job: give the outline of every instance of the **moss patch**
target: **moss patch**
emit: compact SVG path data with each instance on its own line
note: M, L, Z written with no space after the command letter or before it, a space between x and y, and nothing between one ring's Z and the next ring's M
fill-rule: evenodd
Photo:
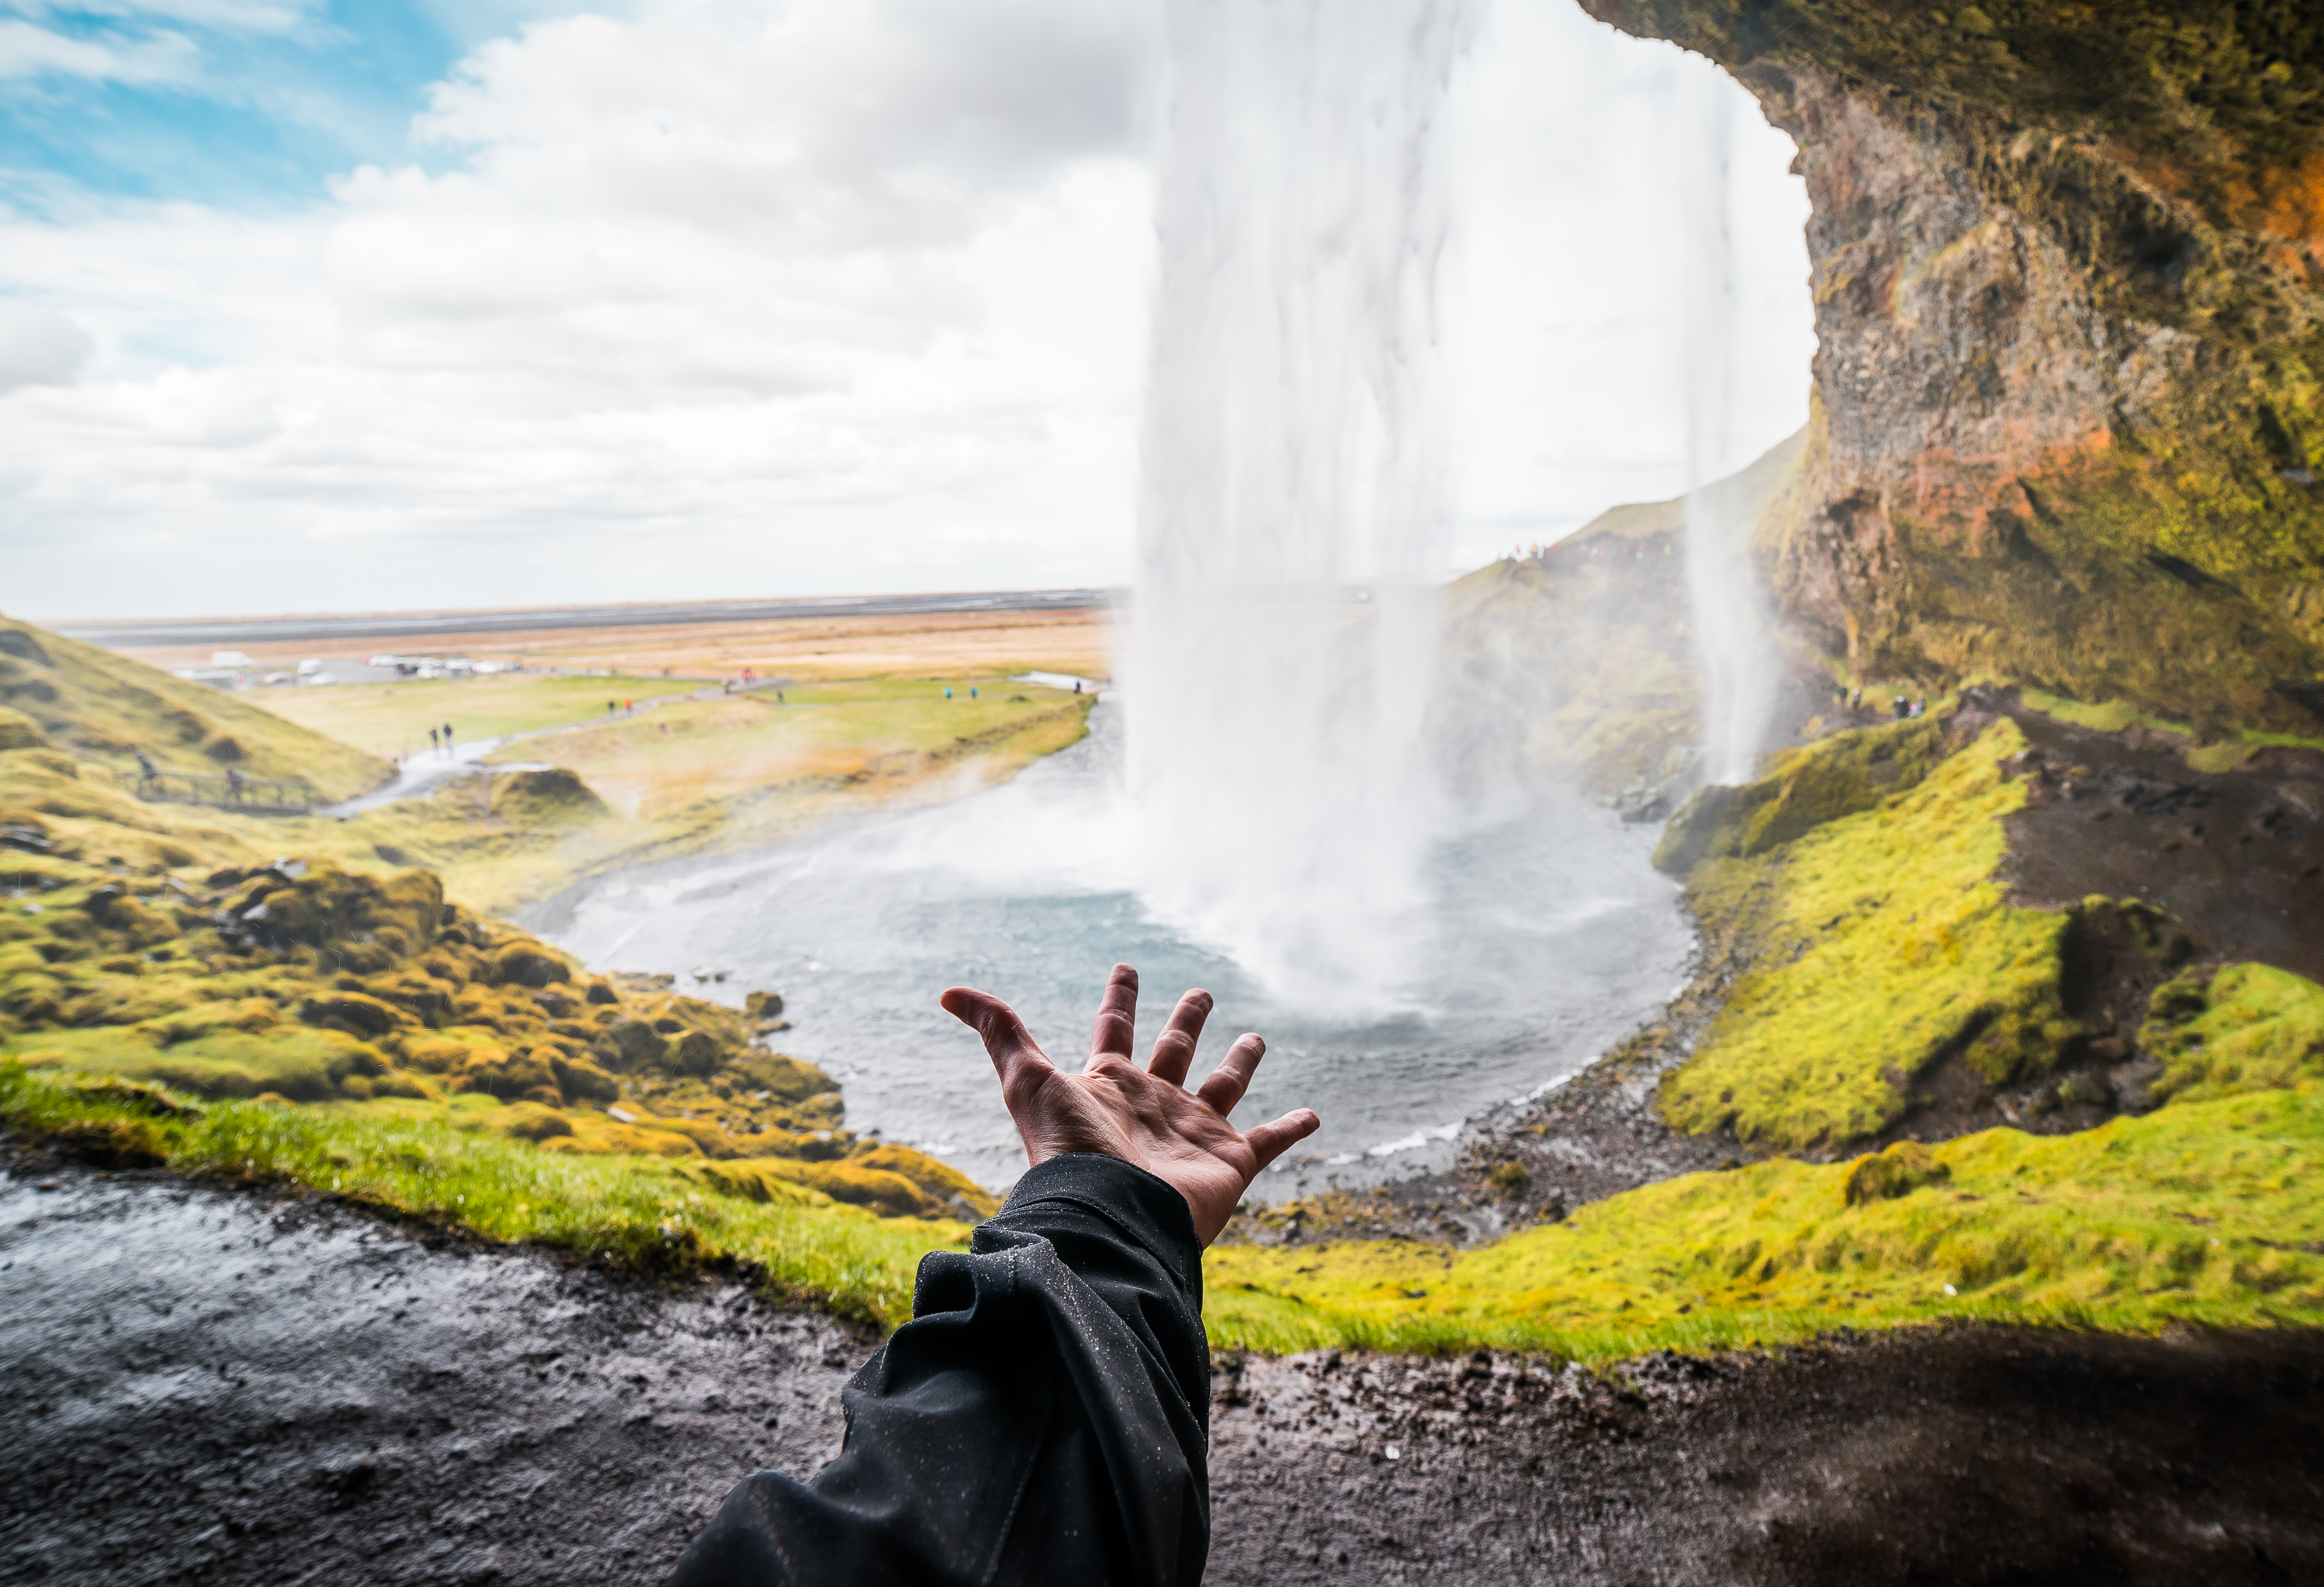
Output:
M2184 972L2155 991L2139 1045L2163 1065L2163 1075L2149 1089L2155 1096L2198 1102L2254 1090L2283 1087L2324 1081L2324 988L2300 976L2265 965L2246 964L2219 969L2205 966Z
M134 780L140 750L164 770L214 776L227 763L256 778L307 777L327 798L344 798L385 781L392 769L384 761L252 706L231 693L187 680L31 625L0 617L0 706L25 719L45 743ZM33 747L0 730L0 750Z
M1958 1052L1991 1084L2045 1068L2075 1029L2058 1002L2064 915L2009 908L1995 874L2006 847L2001 818L2024 804L2024 787L2004 776L2000 762L2024 748L2023 734L2005 720L1944 762L1917 786L1868 810L1816 827L1779 852L1757 860L1712 860L1690 885L1693 906L1764 945L1758 962L1739 978L1695 1057L1664 1084L1659 1104L1674 1125L1698 1132L1730 1126L1741 1139L1787 1148L1853 1140L1879 1131L1906 1109L1910 1080L1936 1060Z
M2176 1320L2230 1325L2324 1323L2324 1202L2315 1179L2324 1153L2324 1090L2313 1085L2172 1107L2072 1137L2040 1138L1998 1130L1923 1149L1942 1171L1851 1204L1845 1188L1864 1168L1779 1159L1732 1172L1689 1176L1591 1204L1568 1220L1463 1253L1379 1241L1308 1248L1217 1247L1206 1259L1206 1324L1214 1347L1284 1352L1333 1346L1448 1352L1483 1344L1604 1361L1660 1349L1700 1350L1785 1344L1849 1327L1892 1326L1956 1317L2151 1332Z
M1694 791L1669 822L1653 858L1657 868L1683 877L1707 858L1751 858L1783 845L1824 823L1866 809L1916 786L1946 754L1944 724L1926 719L1840 732L1813 744L1779 754L1769 775L1748 785L1708 785Z

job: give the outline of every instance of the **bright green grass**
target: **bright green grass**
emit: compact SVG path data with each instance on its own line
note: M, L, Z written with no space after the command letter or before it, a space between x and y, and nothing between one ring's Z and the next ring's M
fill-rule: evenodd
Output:
M967 1231L954 1223L879 1219L856 1208L805 1206L703 1195L699 1185L654 1159L558 1155L431 1122L257 1103L208 1102L196 1113L155 1113L122 1083L81 1083L0 1061L0 1124L29 1135L56 1138L118 1159L158 1161L177 1171L248 1182L304 1185L350 1201L465 1229L492 1241L528 1242L649 1273L681 1275L724 1259L755 1266L771 1290L890 1328L908 1318L917 1262L928 1250L962 1248Z
M471 678L253 690L248 697L282 717L383 757L429 750L429 729L449 722L461 743L604 718L608 700L639 700L693 691L700 683L638 678L588 678L521 674Z
M2156 1094L2191 1103L2268 1087L2286 1087L2324 1079L2324 988L2286 971L2247 963L2214 971L2206 966L2183 973L2155 992L2139 1044L2163 1062L2165 1073L2153 1089Z
M1897 1079L1915 1075L1932 1057L1957 1044L1987 1080L1998 1083L2045 1059L2071 1029L2056 1001L2064 915L2009 908L1995 874L2006 848L2002 817L2024 805L2024 784L2003 776L1998 763L2024 745L2018 728L2005 720L1941 764L1923 783L1870 810L1821 825L1764 859L1712 861L1697 870L1693 892L1707 912L1737 915L1762 952L1737 984L1695 1057L1664 1084L1660 1105L1674 1125L1698 1133L1730 1125L1740 1138L1790 1149L1872 1135L1899 1116L1910 1100Z
M1362 1242L1307 1249L1219 1247L1206 1259L1206 1323L1213 1345L1280 1352L1335 1345L1434 1352L1489 1345L1600 1361L1660 1349L1700 1350L1787 1343L1851 1327L1886 1327L1952 1317L2150 1332L2175 1320L2225 1325L2324 1323L2324 1091L2312 1084L2164 1109L2079 1135L2046 1139L1998 1129L1933 1148L1951 1179L1894 1199L1848 1208L1840 1191L1849 1167L1778 1159L1729 1173L1690 1175L1583 1207L1570 1220L1466 1252L1435 1251L1402 1242Z

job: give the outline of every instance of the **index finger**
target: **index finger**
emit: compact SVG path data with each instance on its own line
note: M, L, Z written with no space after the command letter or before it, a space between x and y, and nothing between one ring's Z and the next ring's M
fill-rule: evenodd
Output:
M1091 1049L1091 1058L1110 1055L1128 1059L1133 1047L1134 1020L1139 987L1139 973L1129 964L1118 964L1112 969L1093 1024Z

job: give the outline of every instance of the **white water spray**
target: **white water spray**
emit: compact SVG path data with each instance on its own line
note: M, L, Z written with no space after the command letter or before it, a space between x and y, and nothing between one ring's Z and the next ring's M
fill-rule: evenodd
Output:
M1744 459L1737 455L1735 263L1732 222L1735 109L1731 95L1699 90L1674 95L1665 134L1679 142L1683 236L1676 300L1683 319L1688 490L1685 496L1685 573L1704 682L1704 773L1710 781L1732 784L1751 780L1775 711L1780 668L1769 602L1752 561L1749 541L1760 502L1727 477Z
M1143 441L1135 602L1127 651L1130 787L1143 825L1144 897L1160 917L1233 957L1286 1000L1340 1006L1392 1001L1419 929L1433 792L1420 734L1436 651L1430 586L1444 563L1437 438L1432 432L1435 274L1447 228L1438 131L1448 80L1473 25L1468 0L1173 0L1168 9L1174 79L1157 195L1160 271Z

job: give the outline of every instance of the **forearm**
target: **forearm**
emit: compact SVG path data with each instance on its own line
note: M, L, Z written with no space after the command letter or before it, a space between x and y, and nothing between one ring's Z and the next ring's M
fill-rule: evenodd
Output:
M1184 1197L1167 1184L1115 1158L1068 1155L1030 1169L999 1215L976 1230L970 1253L934 1253L921 1263L914 1316L853 1379L844 1395L849 1429L843 1454L808 1484L763 1472L740 1484L677 1568L680 1587L749 1582L1196 1582L1206 1554L1208 1355L1201 1326L1200 1250Z

